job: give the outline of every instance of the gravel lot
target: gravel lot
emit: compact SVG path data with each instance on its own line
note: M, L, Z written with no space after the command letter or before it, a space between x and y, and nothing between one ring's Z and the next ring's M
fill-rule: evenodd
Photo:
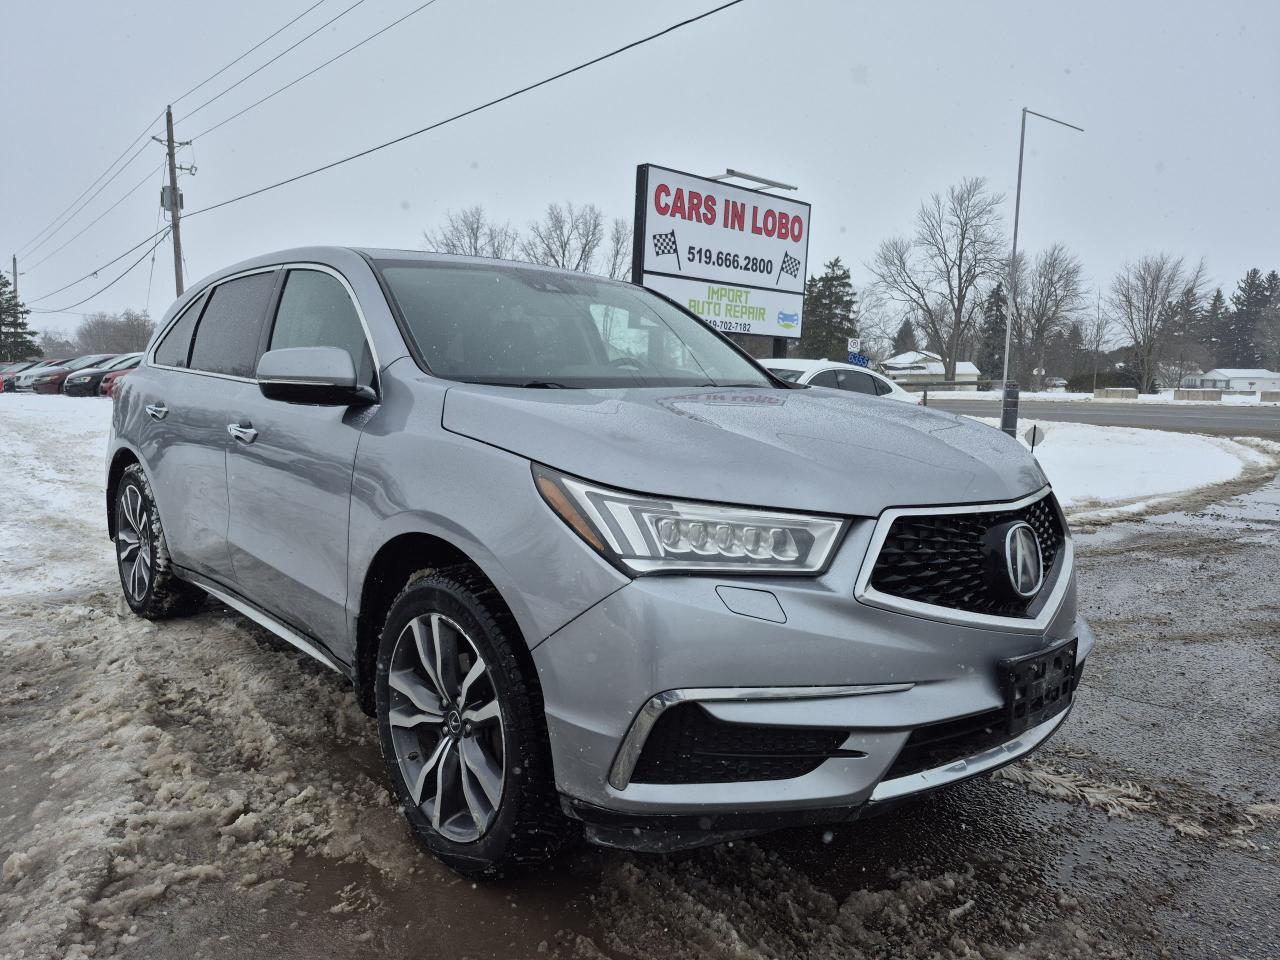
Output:
M372 724L358 711L343 681L219 605L190 619L151 626L121 610L98 500L93 431L10 419L0 423L6 450L23 443L32 459L0 478L7 518L0 526L0 655L0 957L351 957L857 958L862 957L1280 957L1280 483L1250 478L1189 511L1118 523L1079 535L1081 597L1100 637L1071 720L1047 750L993 778L978 780L851 826L795 831L672 857L641 857L580 847L540 874L481 888L451 876L415 848L384 787Z

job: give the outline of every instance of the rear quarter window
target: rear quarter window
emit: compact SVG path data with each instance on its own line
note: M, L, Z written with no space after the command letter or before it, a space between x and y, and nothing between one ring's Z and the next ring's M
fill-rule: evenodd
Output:
M170 328L158 345L154 353L154 362L159 365L184 368L188 366L192 335L203 304L208 297L200 296L188 307Z

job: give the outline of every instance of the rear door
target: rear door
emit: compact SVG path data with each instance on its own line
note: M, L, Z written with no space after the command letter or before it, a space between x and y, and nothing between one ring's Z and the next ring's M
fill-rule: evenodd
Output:
M147 418L154 441L154 452L146 452L155 494L173 560L181 566L229 584L235 579L227 548L228 503L225 456L231 439L226 429L245 394L257 391L252 376L268 306L279 269L269 268L218 283L179 318L156 347L153 363L132 377L131 391L145 386Z
M314 406L267 399L255 388L239 396L234 419L240 438L231 442L227 463L230 510L228 544L241 594L330 647L341 651L345 634L350 494L357 444L370 407ZM316 346L340 347L348 351L363 383L377 390L374 361L354 295L340 274L321 266L298 266L287 269L262 349Z

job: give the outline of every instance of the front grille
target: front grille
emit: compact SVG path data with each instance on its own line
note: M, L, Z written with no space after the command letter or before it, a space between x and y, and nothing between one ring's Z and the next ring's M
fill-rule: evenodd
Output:
M976 715L929 725L914 730L884 778L889 780L921 772L981 753L1010 739L1007 711L1002 707Z
M983 614L1017 617L1031 617L1037 598L1021 599L1002 587L998 571L993 571L982 553L982 538L992 527L1019 519L1031 525L1039 542L1048 584L1065 542L1065 528L1053 494L1049 493L1022 509L987 512L963 512L899 517L894 520L873 568L870 585L881 593L912 601Z
M848 731L817 728L778 727L727 723L717 719L698 704L686 703L669 708L659 717L649 734L631 778L631 782L661 784L716 783L789 779L810 773L831 756L862 756L858 751L841 751L840 746L848 737Z

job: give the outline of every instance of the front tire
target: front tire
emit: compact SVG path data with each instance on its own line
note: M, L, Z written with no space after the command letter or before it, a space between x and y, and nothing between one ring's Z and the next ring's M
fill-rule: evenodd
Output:
M416 574L392 604L380 640L375 685L378 726L385 768L416 839L452 870L469 878L498 878L511 868L545 861L561 846L569 825L558 809L540 692L534 680L524 675L514 645L524 641L495 589L467 566Z
M141 466L135 463L125 467L116 493L115 508L115 537L117 565L124 597L132 611L139 616L153 620L185 615L195 612L205 600L202 590L179 579L174 575L166 540L149 482Z

